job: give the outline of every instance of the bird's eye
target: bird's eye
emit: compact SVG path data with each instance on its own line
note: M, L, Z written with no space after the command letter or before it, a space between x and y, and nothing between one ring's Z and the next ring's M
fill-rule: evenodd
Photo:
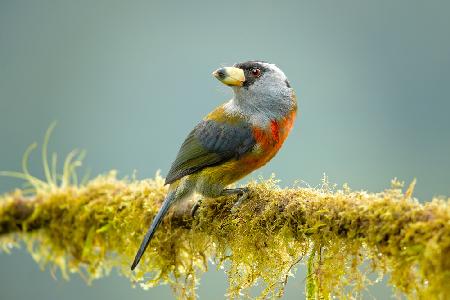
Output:
M259 77L261 74L261 70L257 68L253 68L251 71L251 74L255 77Z

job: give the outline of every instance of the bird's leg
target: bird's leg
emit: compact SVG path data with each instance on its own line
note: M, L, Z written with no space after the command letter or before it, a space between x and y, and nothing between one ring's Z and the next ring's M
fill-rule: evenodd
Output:
M231 210L234 213L237 209L248 197L249 188L245 187L243 188L237 188L225 189L220 193L220 197L221 196L237 195L237 200L233 206ZM191 209L191 214L192 218L194 218L197 211L200 207L202 203L203 199L202 198L198 200L197 200Z
M242 188L238 188L228 189L224 189L221 194L221 196L231 195L236 194L237 196L237 200L233 206L231 210L231 212L233 212L234 213L243 202L244 201L248 198L248 195L249 189L246 187Z
M221 196L234 195L235 193L238 197L238 198L245 194L249 192L249 189L246 187L242 188L237 188L225 189L221 192Z

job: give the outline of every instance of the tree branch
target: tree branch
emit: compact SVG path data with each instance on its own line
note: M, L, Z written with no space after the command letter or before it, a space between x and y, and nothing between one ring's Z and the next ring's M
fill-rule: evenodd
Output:
M362 290L368 283L366 274L377 272L383 275L390 274L390 283L403 293L413 298L430 297L450 297L450 200L437 199L421 204L412 198L412 187L403 193L398 184L380 193L353 192L347 188L331 191L326 183L321 189L303 188L280 189L273 180L250 184L249 198L234 215L230 211L235 197L205 199L195 218L190 218L190 205L180 205L171 211L162 224L136 272L129 271L129 266L147 227L156 213L166 193L162 178L142 181L119 181L112 175L96 178L83 187L71 186L54 190L38 190L35 196L26 198L19 192L0 197L0 245L21 239L33 246L29 248L37 262L43 265L57 266L65 277L70 273L78 273L90 280L106 275L114 267L134 282L148 287L169 282L179 297L194 298L199 276L211 260L220 265L229 260L229 297L236 297L260 279L267 285L260 297L282 296L286 279L293 265L301 258L310 254L313 249L321 249L321 255L315 257L312 264L315 290L325 297L333 295L341 296ZM369 268L363 263L366 259L370 261Z

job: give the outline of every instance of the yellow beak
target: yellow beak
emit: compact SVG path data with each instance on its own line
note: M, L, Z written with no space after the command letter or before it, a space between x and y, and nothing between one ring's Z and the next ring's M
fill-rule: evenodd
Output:
M229 86L243 86L245 79L244 71L242 69L234 67L224 67L226 68L221 68L213 72L212 75L214 76L220 81L225 84Z

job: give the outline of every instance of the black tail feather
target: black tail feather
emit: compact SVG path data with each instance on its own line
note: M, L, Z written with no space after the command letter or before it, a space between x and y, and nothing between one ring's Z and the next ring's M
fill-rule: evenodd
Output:
M153 220L151 225L148 230L142 242L133 262L131 266L131 270L134 270L138 264L140 260L151 240L157 228L173 202L175 196L176 190L170 192L166 197L160 209L157 214Z

